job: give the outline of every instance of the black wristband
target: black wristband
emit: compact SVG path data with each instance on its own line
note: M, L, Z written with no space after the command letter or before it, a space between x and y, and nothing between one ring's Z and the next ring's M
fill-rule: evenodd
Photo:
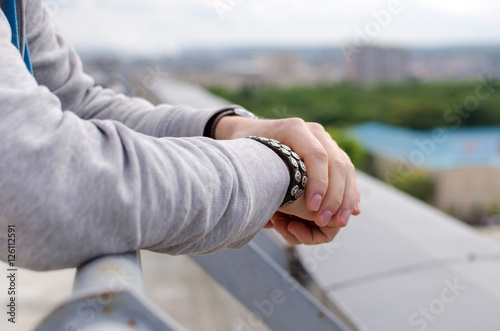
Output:
M223 117L233 115L235 114L233 110L231 108L230 110L226 110L216 113L207 123L205 127L204 133L203 135L210 138L215 139L215 130L219 122Z
M205 126L203 136L215 139L215 131L219 122L223 117L228 116L242 116L256 119L257 117L252 113L245 109L240 106L234 105L235 106L230 106L222 109L217 113L211 117Z
M304 192L306 188L308 178L307 177L307 170L305 164L295 152L289 147L273 139L252 136L247 138L255 140L272 149L286 164L289 170L290 176L290 183L285 197L280 207L282 207L290 205L298 199Z

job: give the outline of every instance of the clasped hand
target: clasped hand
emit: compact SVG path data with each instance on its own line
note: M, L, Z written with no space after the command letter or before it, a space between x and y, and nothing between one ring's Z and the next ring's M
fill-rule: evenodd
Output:
M273 227L289 244L306 244L310 245L324 243L333 240L341 228L346 226L351 215L360 215L360 193L354 167L349 157L330 136L320 124L306 122L298 118L271 120L254 119L237 116L226 116L218 124L216 130L216 139L235 139L250 136L261 136L275 139L291 147L304 161L308 170L309 179L305 193L290 206L280 208L266 225L267 229Z

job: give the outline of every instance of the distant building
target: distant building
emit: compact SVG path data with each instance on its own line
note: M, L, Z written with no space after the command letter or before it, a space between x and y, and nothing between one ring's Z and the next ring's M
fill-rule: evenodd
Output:
M500 204L500 127L450 128L443 129L439 128L427 131L418 131L376 123L367 123L351 128L351 133L368 151L374 158L374 168L377 175L393 183L403 180L418 171L428 173L435 181L435 189L434 204L441 209L465 218L475 214L499 212Z
M347 81L358 83L366 84L378 82L390 82L392 83L405 81L408 77L408 72L407 67L408 61L405 50L397 48L386 48L370 46L359 47L353 46L345 52L350 55L346 60L345 77Z
M409 75L415 79L423 81L466 81L477 80L478 77L487 77L490 79L500 79L500 47L496 46L484 46L468 47L464 47L449 47L425 49L415 49L409 50Z

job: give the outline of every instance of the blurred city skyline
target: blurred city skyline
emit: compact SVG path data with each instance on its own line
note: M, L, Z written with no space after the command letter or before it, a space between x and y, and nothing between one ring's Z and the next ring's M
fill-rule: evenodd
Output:
M497 14L500 10L500 3L491 0L461 1L443 0L439 1L423 0L418 2L409 0L342 0L334 2L323 0L293 0L285 1L269 0L261 3L247 0L171 0L156 1L151 0L44 0L47 7L57 26L77 49L85 51L109 51L152 56L169 54L174 55L184 49L202 47L282 46L319 46L323 45L342 46L349 43L386 45L400 47L430 47L462 45L500 45L500 21Z

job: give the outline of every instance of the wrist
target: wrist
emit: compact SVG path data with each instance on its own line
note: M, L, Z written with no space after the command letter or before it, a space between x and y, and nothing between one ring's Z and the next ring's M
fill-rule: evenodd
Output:
M259 142L274 151L284 162L289 170L290 180L288 188L285 196L280 207L285 207L290 205L302 196L306 188L307 182L308 180L306 166L299 156L289 147L281 143L276 140L263 137L249 136L248 138Z
M236 134L241 126L241 118L245 123L245 119L257 119L257 116L245 109L236 105L224 108L214 115L208 122L205 127L204 136L212 138L212 139L225 140L244 137Z
M252 126L253 122L257 120L255 119L239 116L223 116L218 123L215 129L214 139L219 140L227 140L247 137L249 135L245 134L245 130Z

